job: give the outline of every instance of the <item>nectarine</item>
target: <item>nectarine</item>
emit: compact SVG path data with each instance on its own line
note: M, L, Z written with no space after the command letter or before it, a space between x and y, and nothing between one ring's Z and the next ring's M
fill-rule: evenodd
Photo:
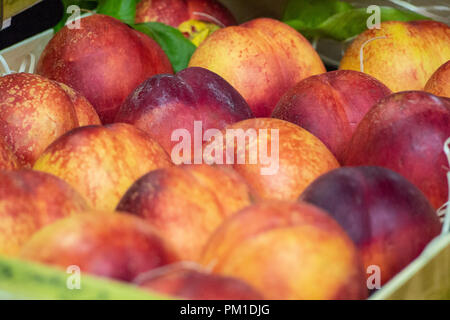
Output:
M105 124L113 121L119 106L130 93L145 79L159 73L172 73L172 67L166 55L157 43L146 35L130 28L125 24L116 19L109 16L95 14L84 18L80 20L80 28L71 28L67 26L58 31L46 47L39 60L37 67L37 73L68 85L85 96L98 112L101 121Z
M247 186L239 176L230 169L201 165L192 165L190 166L180 166L152 171L133 184L121 200L117 207L117 211L126 211L142 217L159 230L162 236L175 248L182 259L194 261L198 259L200 253L207 239L219 224L228 216L251 203L250 192Z
M363 71L374 77L386 85L394 92L408 90L422 90L432 74L437 68L450 59L450 27L443 23L428 20L410 22L394 21L381 22L380 29L373 29L367 30L358 36L347 49L340 63L340 69L347 69L360 71L360 51L363 50ZM368 42L367 41L380 37L381 38Z
M278 103L273 113L272 117L292 122L309 131L321 140L333 153L341 163L347 145L356 127L368 110L381 98L392 93L385 85L368 75L360 72L348 70L339 70L310 77L301 81L287 92Z
M17 73L0 77L0 134L16 156L21 167L31 167L47 146L64 133L78 126L77 114L70 98L58 84L41 76L27 73Z
M414 185L398 174L384 167L345 167L334 170L318 178L303 192L299 199L308 202L324 209L344 228L360 250L366 270L371 266L377 266L380 271L381 284L385 283L418 256L427 244L440 233L441 226L438 217L433 208L426 198Z
M221 276L216 274L212 274L200 268L192 268L183 266L179 266L175 265L153 270L139 276L135 282L140 287L172 296L190 300L259 300L263 299L262 295L243 281L230 277Z
M141 273L177 261L177 257L155 230L140 219L124 213L85 212L75 216L61 220L41 230L32 237L21 250L20 257L24 259L58 266L66 269L70 266L80 267L80 271L104 277L112 278L124 281L131 281Z
M89 209L87 202L71 187L67 183L52 175L40 172L25 170L17 171L0 171L0 254L12 255L16 255L25 242L37 231L41 228L52 223L56 220Z
M447 191L446 168L448 164L443 148L444 142L450 135L450 99L438 97L422 91L410 91L393 94L382 99L367 113L357 128L349 144L344 161L345 165L353 166L358 165L374 165L389 168L404 176L424 193L435 208L439 208L447 199L448 195Z
M236 21L227 8L215 0L141 0L136 7L136 23L140 23L152 21L156 21L170 25L176 28L183 22L190 20L198 20L210 22L220 26L227 26L236 24Z
M152 139L144 132L128 124L114 124L105 126L88 126L75 129L62 136L48 147L35 164L34 169L54 174L69 183L85 197L95 209L110 211L114 209L122 196L135 180L152 170L172 165L170 159L160 145Z
M201 260L202 264L216 273L239 278L245 281L264 294L266 299L361 299L367 297L367 288L365 287L364 274L358 250L342 228L327 213L316 207L305 203L285 202L274 201L252 205L232 216L219 227L208 243Z
M270 116L276 104L282 95L291 87L299 81L309 76L325 72L325 68L319 56L306 39L299 33L287 25L279 21L265 18L250 21L235 27L229 27L216 31L203 42L194 53L188 66L204 67L220 75L242 94L250 106L255 116L259 117Z
M339 163L333 155L321 141L309 132L294 124L286 121L272 118L256 118L238 122L229 126L224 129L224 139L214 139L203 147L203 155L206 160L211 161L223 160L224 164L232 166L246 181L252 188L257 198L270 199L295 200L309 183L322 174L338 167ZM222 151L224 154L215 154Z
M424 90L431 93L435 95L442 96L450 98L450 60L441 66L435 71L427 82Z
M192 139L194 135L194 121L200 122L204 130L213 129L222 129L229 124L253 117L252 113L247 103L237 91L221 77L208 70L201 68L193 67L182 70L175 75L158 75L144 81L126 100L121 107L114 122L123 122L132 124L145 131L165 148L170 155L177 141L172 137L175 130L187 130ZM194 145L193 138L190 145Z

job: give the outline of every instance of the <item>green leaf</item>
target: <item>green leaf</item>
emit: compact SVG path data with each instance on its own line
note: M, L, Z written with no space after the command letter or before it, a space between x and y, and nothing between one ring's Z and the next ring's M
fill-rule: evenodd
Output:
M290 0L286 6L283 18L284 21L290 21L295 20L297 25L309 29L313 29L332 16L338 13L347 11L353 9L352 5L346 2L335 0Z
M179 71L186 68L192 55L196 49L195 45L193 44L177 29L159 22L148 22L146 23L131 25L133 28L153 38L162 48L168 57L173 67L175 72Z
M365 8L354 8L342 1L334 0L291 0L288 5L284 17L284 22L291 26L308 38L327 38L342 41L354 37L367 29L367 20L374 13L367 13ZM399 10L391 7L380 7L380 14L381 22L386 21L402 21L423 20L428 18L413 12Z
M100 0L97 9L97 13L102 14L108 15L116 18L128 24L133 24L135 21L136 6L139 0Z
M55 33L56 32L62 28L66 23L71 14L67 13L67 8L72 5L76 5L77 6L81 9L90 10L94 10L97 6L99 1L95 0L62 0L63 5L64 9L63 17L62 18L54 28Z

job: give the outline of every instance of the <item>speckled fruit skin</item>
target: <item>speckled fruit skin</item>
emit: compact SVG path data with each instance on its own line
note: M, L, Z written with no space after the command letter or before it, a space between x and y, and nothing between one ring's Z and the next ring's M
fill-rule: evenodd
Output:
M316 180L304 191L299 200L308 202L325 210L344 228L360 250L366 270L371 264L380 267L382 285L386 282L418 256L429 242L440 233L441 225L435 211L424 195L415 186L398 174L390 170L380 167L345 167L334 170L322 176Z
M21 170L17 171L0 171L0 254L13 255L17 255L20 249L29 238L42 227L52 223L56 220L89 209L87 202L71 187L65 182L50 174L28 170Z
M0 77L0 134L16 156L21 167L31 167L47 146L64 133L78 126L77 116L72 102L63 89L57 84L39 75L23 73L18 73Z
M85 97L68 86L62 83L57 83L66 93L69 97L73 104L78 121L78 125L80 126L97 125L101 125L101 122L97 113L94 108Z
M234 172L226 168L217 168L206 165L192 165L190 166L179 166L152 171L134 183L126 193L117 207L117 211L125 211L142 217L159 230L162 235L177 251L179 256L184 260L196 261L208 238L218 225L228 216L251 203L250 192L244 181Z
M255 204L242 210L228 219L214 234L207 245L201 260L202 264L209 267L213 272L242 279L264 294L266 299L362 299L367 296L361 259L355 246L342 228L320 208L304 203L271 201Z
M441 66L435 71L427 82L424 90L438 96L442 96L450 98L450 60Z
M397 21L381 22L381 29L373 29L365 31L356 38L346 51L340 63L340 69L347 69L360 71L360 49L363 43L372 38L385 36L388 38L373 40L364 47L364 71L382 82L395 92L409 90L422 90L432 74L437 68L450 59L450 29L444 22L424 21L403 22Z
M158 143L153 140L144 132L128 124L112 124L104 126L90 126L78 128L67 133L50 145L36 162L34 169L54 174L69 183L85 197L95 209L100 210L113 211L122 196L135 180L152 170L172 165L169 157Z
M448 163L443 148L445 140L450 136L450 99L438 97L422 91L410 91L393 94L379 101L365 116L357 128L349 144L344 164L349 166L368 165L382 166L397 172L414 184L425 194L433 206L437 209L448 199L446 175Z
M19 168L19 164L17 159L10 147L5 141L3 137L0 136L0 170L14 170Z
M257 134L256 138L246 138L245 164L237 163L238 155L243 155L243 151L235 142L234 147L234 162L231 166L242 176L251 187L256 198L263 199L296 200L309 183L322 174L338 167L339 163L328 148L316 137L302 128L292 123L282 120L271 118L255 118L238 122L229 126L225 130L236 130L241 129L245 132L254 129ZM250 163L249 148L266 144L269 156L272 152L272 130L278 130L278 158L279 168L272 174L265 175L261 174L263 168L268 168L270 164L263 164L259 156L255 164ZM214 150L220 141L213 141L204 145L204 154L210 154L205 150ZM227 165L226 145L227 141L224 137L223 146L223 162ZM262 135L260 130L267 129L267 136ZM274 162L276 154L274 150L274 158ZM229 149L233 150L230 144ZM206 155L206 160L210 156Z
M170 25L176 28L183 22L192 19L210 22L222 26L236 25L236 21L228 9L215 0L141 0L136 7L136 23L140 23L152 21L156 21Z
M333 153L341 163L348 143L359 122L375 103L392 92L387 87L369 75L357 71L345 70L339 70L310 77L301 81L287 92L278 103L271 117L288 121L296 124L309 131L321 140Z
M242 94L250 106L255 116L260 117L270 116L277 102L286 91L301 80L309 76L326 72L325 68L317 53L303 36L287 25L276 20L265 18L251 20L239 26L229 27L216 31L203 42L194 53L188 66L204 67L220 75Z
M142 288L180 298L190 300L263 300L262 295L246 283L240 280L231 277L227 277L209 273L205 270L173 265L169 267L164 267L160 270L156 269L140 276L136 279L135 283Z
M141 273L178 261L177 257L155 230L140 219L124 213L84 212L84 213L59 221L43 229L34 235L21 250L20 258L57 266L65 269L74 265L79 267L82 273L89 273L99 276L112 278L124 281L131 281Z
M129 94L145 79L159 73L173 73L172 68L168 58L156 42L145 35L130 28L125 24L114 18L102 15L92 15L84 18L80 21L81 29L62 28L52 39L46 47L39 60L37 67L37 73L67 85L84 95L94 107L99 115L101 121L105 124L112 122L120 105Z
M145 131L162 145L169 154L178 141L171 141L171 134L178 129L186 129L194 138L194 121L201 121L203 132L211 128L219 130L232 123L253 117L251 110L242 96L229 84L223 78L204 68L193 67L185 69L175 75L157 75L143 82L126 100L121 107L115 119L116 122L123 122L132 124Z

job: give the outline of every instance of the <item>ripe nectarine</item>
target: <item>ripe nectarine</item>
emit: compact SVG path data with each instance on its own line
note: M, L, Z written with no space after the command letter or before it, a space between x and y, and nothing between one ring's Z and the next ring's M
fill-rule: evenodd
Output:
M89 126L78 128L69 132L58 139L48 147L35 164L34 169L54 174L66 181L82 194L90 203L94 209L110 211L114 209L122 196L135 180L152 170L172 165L171 160L159 144L142 131L128 124L112 124L104 126Z
M0 171L0 254L16 255L22 246L36 231L58 219L89 209L87 202L71 187L67 183L52 175L40 172L25 170L17 171Z
M327 213L316 207L306 203L284 202L275 201L256 204L246 208L232 216L221 225L209 240L201 260L202 264L216 273L242 279L264 294L266 299L361 299L367 297L367 288L365 287L364 274L358 250L342 228Z

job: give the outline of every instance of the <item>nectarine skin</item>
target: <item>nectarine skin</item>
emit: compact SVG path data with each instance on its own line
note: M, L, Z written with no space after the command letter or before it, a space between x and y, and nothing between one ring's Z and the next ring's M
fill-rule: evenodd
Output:
M194 137L194 121L201 121L203 129L222 129L227 125L235 122L253 117L251 110L242 96L229 84L223 78L204 68L193 67L182 70L175 75L158 75L144 81L126 100L121 107L114 122L123 122L132 124L145 131L153 138L161 144L169 154L177 141L171 141L171 136L174 130L185 129Z
M54 174L69 183L85 197L95 209L100 210L113 211L122 196L135 180L152 170L172 165L170 158L158 143L152 139L144 132L128 124L112 124L104 126L89 126L78 128L67 133L50 145L36 162L34 169Z
M301 193L315 178L328 171L339 167L339 163L333 155L321 141L309 132L294 124L286 121L273 118L255 118L238 122L226 127L225 130L237 130L242 129L245 133L249 130L256 130L257 136L246 140L245 145L246 150L241 146L234 144L234 162L232 166L245 180L251 187L256 198L263 199L295 200ZM278 158L278 167L273 173L265 175L261 173L263 168L269 168L268 164L262 163L260 157L255 164L250 163L250 153L252 149L259 148L262 144L267 146L268 154L273 156L273 162ZM203 149L212 148L222 141L214 141L205 145ZM245 154L245 164L237 164L237 158ZM230 141L223 141L223 156L226 160L226 145ZM278 130L278 142L276 139L273 130ZM261 134L261 130L267 130L267 136ZM273 144L278 143L278 154Z
M392 93L385 85L368 75L357 71L345 70L339 70L310 77L301 81L287 92L279 101L273 113L272 117L292 122L309 131L321 140L333 153L341 163L347 146L358 124L371 107L382 98Z
M90 209L86 200L65 182L50 174L28 170L20 170L18 171L0 171L0 254L13 255L17 255L23 245L36 231L45 226L52 223L58 219Z
M22 259L31 260L47 264L59 266L66 269L70 266L78 266L83 276L83 272L124 281L131 281L141 273L178 261L177 257L156 231L139 218L123 213L84 212L76 216L61 220L43 229L32 237L22 249L20 255Z
M47 45L39 60L37 67L37 73L68 85L86 97L96 110L103 124L112 123L120 105L129 94L145 79L159 73L172 73L173 69L166 55L155 41L143 34L130 28L125 24L114 18L97 14L83 18L80 22L81 28L77 29L62 28Z
M138 277L136 284L142 288L189 300L263 300L262 295L243 281L230 277L221 276L216 274L211 274L201 270L196 270L192 268L178 267L172 267L168 266L166 270L157 270L151 271Z
M0 170L13 170L18 168L19 164L16 157L12 151L10 147L0 135Z
M244 181L234 172L225 168L219 168L206 165L193 165L191 166L178 166L152 171L134 183L126 193L117 207L117 211L125 211L142 217L161 232L162 236L177 250L179 256L184 260L197 261L205 243L210 235L221 222L228 216L251 203L250 192Z
M438 96L442 96L450 98L450 60L449 60L436 70L427 82L424 90Z
M414 185L398 174L385 168L365 166L367 167L345 167L334 170L318 178L302 193L299 200L308 202L324 209L344 228L360 250L366 270L371 265L379 266L381 273L381 284L385 283L418 256L428 243L440 233L441 225L435 211L427 199Z
M170 25L176 28L183 22L191 19L205 21L217 24L221 26L228 26L236 24L236 20L232 15L227 8L226 8L216 0L141 0L136 7L136 23L140 23L152 21L156 21Z
M101 123L98 115L94 108L85 97L68 86L62 83L57 84L64 90L71 100L73 104L76 114L78 121L78 125L80 126L97 125L101 125Z
M242 279L264 294L266 299L362 299L367 296L361 259L355 246L342 228L327 213L316 207L306 203L284 202L275 201L258 203L244 209L231 217L218 228L207 245L201 260L202 264L217 273Z
M367 113L357 128L348 146L344 164L349 166L366 165L372 165L386 167L401 174L414 184L424 193L435 208L439 208L447 200L448 190L446 175L447 160L443 150L444 142L450 135L450 99L436 96L422 91L410 91L393 94L382 99Z
M299 81L309 76L325 72L325 68L319 56L306 39L294 29L283 23L272 19L262 18L247 22L240 26L224 28L215 32L204 41L194 53L188 66L204 67L220 75L242 94L250 106L255 117L266 117L270 115L281 96L290 88Z
M367 30L358 36L347 49L343 57L339 68L360 71L360 49L365 42L376 37L386 37L369 42L364 47L364 72L376 78L395 92L409 90L422 90L432 74L437 68L450 59L450 28L446 24L429 20L408 22L394 21L382 22L380 28Z
M41 76L27 73L18 73L0 77L0 134L16 156L21 167L31 167L47 146L64 133L78 126L77 116L72 102L69 97L59 85Z

